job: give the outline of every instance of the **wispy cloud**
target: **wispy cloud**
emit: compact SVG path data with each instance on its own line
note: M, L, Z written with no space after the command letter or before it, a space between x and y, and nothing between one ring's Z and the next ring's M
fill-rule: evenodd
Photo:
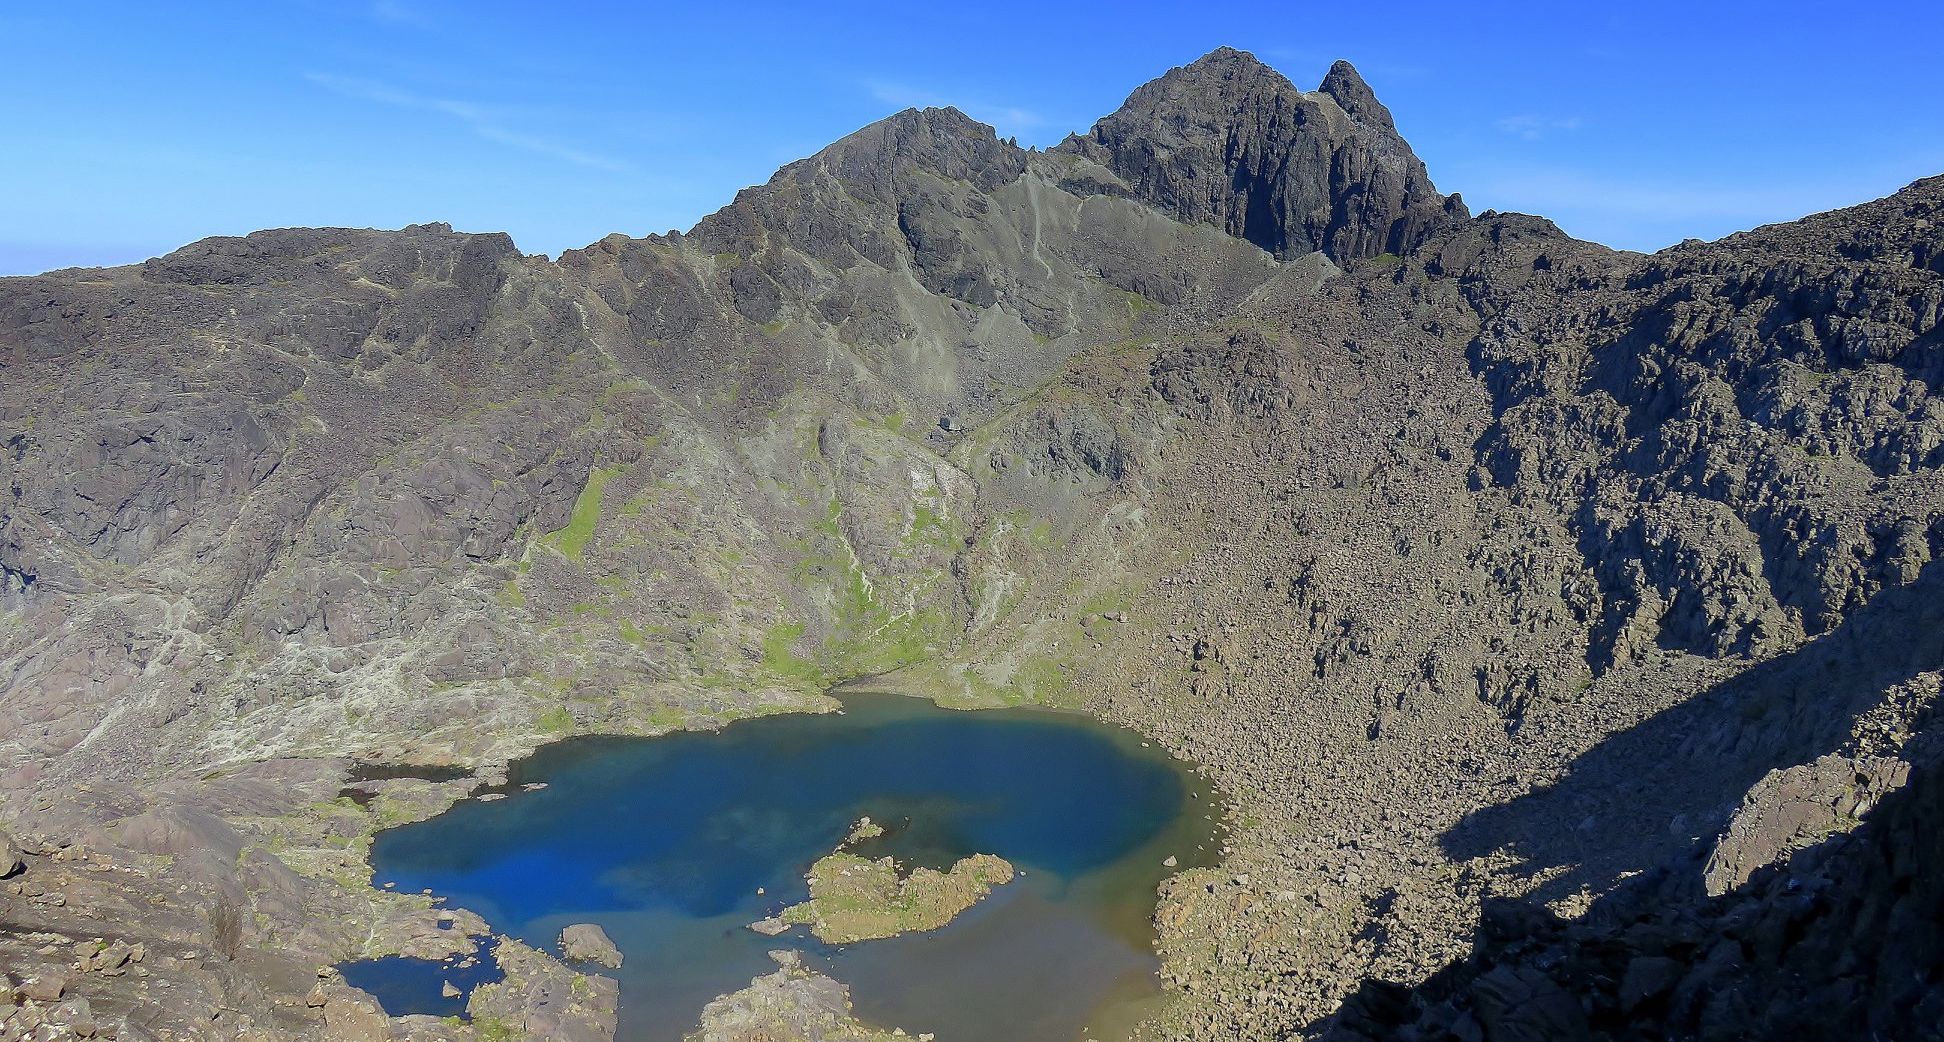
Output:
M1526 140L1538 140L1554 132L1571 132L1579 129L1584 121L1578 116L1558 118L1521 114L1499 119L1495 124L1501 132L1515 135Z
M989 103L976 99L948 99L936 93L893 82L870 80L863 83L864 88L878 101L899 109L914 107L955 107L1005 133L1012 134L1048 127L1049 121L1038 113L1025 108Z
M509 126L503 114L488 106L466 101L420 94L370 80L324 73L307 73L306 78L313 83L343 97L404 109L434 113L454 120L482 139L588 168L610 171L629 170L631 165L617 159L584 150L548 137L517 130Z
M376 21L393 24L420 26L427 26L431 24L429 19L421 11L398 0L372 0L367 9L371 17Z

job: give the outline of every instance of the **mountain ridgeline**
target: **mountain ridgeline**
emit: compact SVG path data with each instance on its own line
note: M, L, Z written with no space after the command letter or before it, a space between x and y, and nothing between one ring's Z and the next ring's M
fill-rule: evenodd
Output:
M826 687L856 679L966 707L1038 702L1125 722L1203 766L1234 831L1222 863L1165 882L1155 920L1170 998L1134 1030L1140 1039L1459 1038L1809 1037L1865 1024L1881 1038L1937 1038L1938 944L1902 925L1939 919L1932 719L1944 659L1944 177L1857 207L1642 256L1572 239L1541 217L1470 211L1436 189L1381 101L1346 62L1307 92L1248 55L1224 48L1137 89L1121 109L1051 150L1021 150L952 108L901 111L785 168L683 234L609 237L554 261L436 223L398 230L288 229L204 240L143 264L0 280L0 828L19 841L24 869L0 899L0 991L54 975L132 1038L606 1037L614 996L544 954L501 942L506 978L463 1024L393 1019L315 966L355 957L444 951L484 925L366 885L372 831L434 813L539 744L573 733L657 734L771 712L829 709ZM146 947L149 988L94 946L78 970L49 936Z

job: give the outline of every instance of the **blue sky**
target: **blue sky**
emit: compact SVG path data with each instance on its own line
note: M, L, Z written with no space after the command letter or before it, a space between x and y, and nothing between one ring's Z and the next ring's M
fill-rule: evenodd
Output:
M525 251L556 253L619 231L635 235L687 226L782 165L905 105L954 104L1026 144L1050 145L1113 109L1139 83L1224 43L1254 52L1308 90L1338 56L1356 62L1445 191L1462 191L1471 206L1543 213L1580 237L1646 250L1877 197L1944 168L1944 96L1936 66L1944 9L1939 2L1432 3L1129 3L835 4L508 3L429 0L55 4L15 0L0 10L0 274L135 261L207 235L293 225L395 226L438 219L467 230L507 230Z

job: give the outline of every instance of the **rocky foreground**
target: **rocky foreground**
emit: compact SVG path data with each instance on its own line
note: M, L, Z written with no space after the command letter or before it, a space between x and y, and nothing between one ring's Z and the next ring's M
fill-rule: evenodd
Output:
M798 1038L807 1042L884 1042L915 1037L900 1029L881 1029L864 1024L852 1015L848 989L841 983L803 967L797 952L782 950L769 953L781 966L775 973L753 979L748 987L713 1001L703 1010L701 1028L687 1037L686 1042L773 1042ZM929 1032L914 1036L922 1042L931 1040Z
M1372 90L1347 64L1306 92L1248 56L1224 49L1138 89L1122 109L1052 150L1022 150L951 109L901 112L787 168L681 235L609 238L554 261L436 224L390 232L297 228L203 241L140 265L0 280L0 826L19 846L0 898L0 1036L179 1039L607 1037L615 1029L612 984L501 940L508 981L474 993L469 1024L391 1017L319 968L353 957L471 953L489 925L434 898L373 890L365 852L375 830L436 813L542 742L581 732L656 734L769 712L829 709L825 685L866 675L964 707L1026 701L1082 708L1135 727L1202 766L1229 817L1223 864L1166 883L1155 921L1171 999L1137 1029L1138 1038L1831 1036L1932 1037L1938 901L1930 726L1944 668L1944 177L1861 206L1642 257L1574 240L1537 216L1476 214L1436 189ZM809 987L828 1031L834 992L784 967L770 1010Z

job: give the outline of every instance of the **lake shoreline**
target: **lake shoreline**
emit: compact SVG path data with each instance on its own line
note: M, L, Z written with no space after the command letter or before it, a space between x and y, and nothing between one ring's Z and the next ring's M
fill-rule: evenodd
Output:
M657 737L656 744L690 742L746 732L759 721L810 720L863 713L883 726L907 725L914 714L936 713L938 720L988 718L987 713L960 713L927 697L888 691L884 678L867 678L830 689L827 696L834 704L828 713L779 714L754 718L738 728L728 726L702 731L679 731ZM638 736L577 735L537 747L531 755L507 764L501 776L489 778L434 817L449 815L466 808L504 807L539 795L526 787L556 784L549 777L564 764L588 757L598 758L620 748L650 741ZM1092 714L1068 708L1034 706L1001 708L989 718L1028 728L1070 729L1093 736L1089 741L1103 741L1137 762L1163 762L1176 785L1193 787L1198 794L1205 786L1193 766L1173 759L1135 732L1103 721ZM1143 893L1137 923L1122 917L1109 934L1138 938L1141 957L1153 963L1145 974L1154 986L1142 998L1149 1001L1166 997L1154 972L1154 914L1160 881L1166 876L1215 859L1217 826L1200 824L1201 838L1188 849L1166 855L1177 867L1165 872L1153 867L1154 884ZM504 921L489 908L478 908L497 937L519 932L519 920ZM379 832L371 863L381 867L388 835L425 826L423 821ZM1189 813L1201 810L1197 800L1194 805L1184 803L1176 817L1184 821L1214 816ZM707 996L710 1000L725 998L750 977L746 976ZM868 982L859 990L860 1008L872 1008ZM628 988L622 996L623 1038L627 1037ZM688 1010L692 1028L704 1002ZM464 907L475 908L461 895L448 895ZM811 958L832 958L831 952L810 951ZM1128 987L1110 988L1117 996ZM838 960L852 957L837 953Z

